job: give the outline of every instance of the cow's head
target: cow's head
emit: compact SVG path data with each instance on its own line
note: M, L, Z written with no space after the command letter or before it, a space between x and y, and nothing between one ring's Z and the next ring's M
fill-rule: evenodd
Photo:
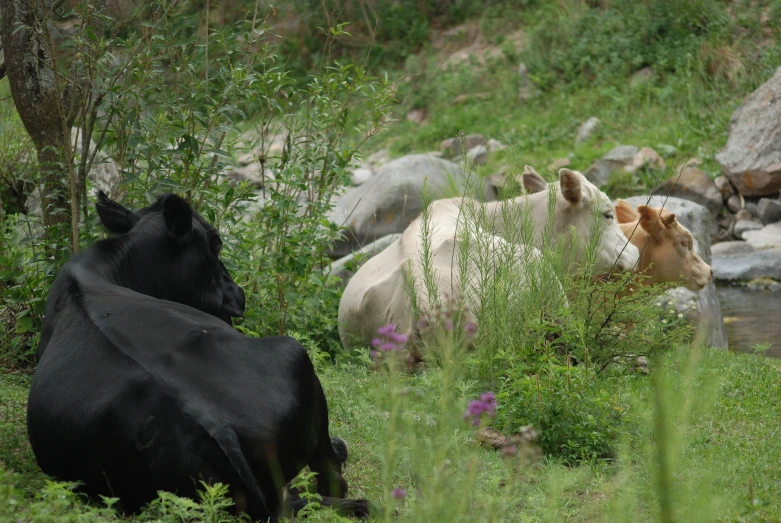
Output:
M96 207L102 224L117 237L105 244L104 251L111 255L113 261L106 271L115 283L148 295L189 305L231 323L231 318L244 315L245 293L233 280L220 259L222 242L217 231L189 206L185 200L173 194L162 195L152 204L134 213L99 191Z
M528 193L532 194L545 191L551 186L556 186L556 202L553 227L556 233L565 234L574 227L577 238L577 245L570 254L570 261L579 264L583 262L589 244L594 234L598 235L598 240L594 271L599 274L607 273L613 270L628 271L634 268L639 258L639 253L636 247L629 242L618 225L612 205L607 195L587 180L580 172L567 169L559 169L559 182L548 184L531 166L526 166L523 176L523 184ZM548 204L540 200L536 205Z
M694 249L694 241L691 233L677 221L675 215L667 210L643 205L637 207L637 212L626 202L619 199L616 204L616 215L623 231L640 250L641 256L637 270L647 276L642 283L648 284L670 282L679 282L691 291L698 291L709 283L713 273L711 268Z

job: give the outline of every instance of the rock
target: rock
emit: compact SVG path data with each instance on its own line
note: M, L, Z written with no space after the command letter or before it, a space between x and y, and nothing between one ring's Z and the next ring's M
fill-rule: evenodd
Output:
M431 199L462 195L466 185L466 175L452 162L424 154L413 154L396 159L379 168L371 178L358 187L351 187L334 200L334 206L328 215L330 221L345 228L345 238L335 243L331 253L332 257L343 257L356 248L389 234L402 232L421 211L424 181Z
M690 167L683 170L679 175L675 175L663 182L660 187L660 193L682 198L696 202L706 207L714 216L718 214L722 206L722 196L712 180L700 169L694 167Z
M577 132L575 140L575 144L577 145L588 140L596 129L602 122L596 117L591 117L581 124Z
M729 198L735 194L735 191L727 177L723 175L719 175L713 180L715 185L722 195L723 200L726 202Z
M332 262L330 268L330 274L342 279L344 286L360 267L360 266L371 258L380 253L395 241L401 237L401 233L396 233L385 236L367 244L358 250ZM350 264L354 260L356 260L354 264Z
M366 162L370 167L374 167L376 168L388 163L391 159L388 148L383 148L370 155L366 160Z
M747 253L715 257L712 266L714 273L714 278L723 281L745 281L765 277L781 280L781 247L773 249L758 250Z
M746 242L757 248L781 247L781 222L770 224L758 229L753 229L743 232L742 236Z
M676 167L675 172L678 173L682 172L685 168L690 167L698 167L702 165L702 160L696 157L695 158L691 158L682 164Z
M636 146L628 145L622 145L614 148L603 157L588 168L584 174L588 180L598 186L605 185L609 180L611 173L617 170L633 165L634 160L640 151Z
M718 257L738 255L748 254L756 251L756 249L750 244L744 241L726 241L713 245L711 251L714 259Z
M502 150L507 148L507 144L496 139L491 138L487 140L486 146L488 147L488 151L491 152Z
M427 116L427 109L415 109L408 112L406 115L407 122L408 121L419 125L425 121Z
M374 173L370 168L366 167L360 167L353 170L351 174L351 184L354 186L358 186L368 181L372 177Z
M742 210L742 201L740 195L734 194L728 198L726 202L726 205L729 210L734 213L738 213ZM750 213L746 212L750 218Z
M461 143L459 138L450 138L445 140L441 143L440 148L445 158L454 158L460 156L462 152ZM487 141L482 135L472 134L464 137L464 150L468 151L479 145L486 145Z
M734 231L735 217L729 213L725 213L716 217L716 221L719 228L715 241L712 237L712 243L719 242L732 239L732 235Z
M735 215L736 221L740 221L742 220L746 221L750 221L754 219L754 218L748 210L744 209L739 209L741 210L737 211Z
M520 63L517 70L518 78L518 102L524 102L537 96L539 90L530 79L527 66L523 63Z
M646 66L632 74L630 78L630 86L633 87L643 84L647 82L653 78L654 72L652 68L648 66Z
M264 183L264 177L260 174L261 164L255 161L251 163L236 167L225 174L231 181L236 182L247 181L252 185L259 189L263 187ZM268 168L266 171L266 180L273 179L273 174Z
M484 145L477 145L467 151L466 156L474 165L483 165L486 163L488 154L488 148Z
M563 157L565 158L559 158L552 161L547 167L548 171L556 172L560 169L568 166L572 163L569 158Z
M759 215L758 211L758 207L757 203L752 201L753 202L746 202L744 206L745 209L750 213L753 218L757 218L758 220Z
M772 292L778 292L781 288L781 284L780 284L772 279L765 277L752 280L746 284L746 288L751 291L763 291L768 290Z
M758 216L761 222L765 225L781 221L781 202L774 199L762 198L758 203L757 209L758 211Z
M685 199L656 195L651 197L647 196L637 196L624 199L634 208L639 205L648 205L656 207L663 207L676 215L677 220L692 233L694 240L694 247L706 263L711 263L711 230L715 227L715 222L711 213L703 206ZM693 321L699 336L704 336L705 343L709 346L717 348L724 348L728 347L726 331L714 283L710 282L705 288L696 293L683 288L675 289L679 302L688 293L697 299L696 311L688 313L696 316Z
M665 165L663 158L653 149L649 147L642 147L633 160L631 165L624 166L624 169L629 172L634 172L643 167L647 166L652 169L659 170L663 169Z
M763 227L761 223L757 221L753 220L738 220L735 224L733 231L735 236L739 238L743 238L745 233L752 230L757 230Z
M725 149L715 155L717 160L721 165L724 174L728 176L741 195L748 196L763 196L775 194L781 189L781 127L778 123L781 119L781 66L771 78L745 99L743 105L734 112L730 120L728 140Z

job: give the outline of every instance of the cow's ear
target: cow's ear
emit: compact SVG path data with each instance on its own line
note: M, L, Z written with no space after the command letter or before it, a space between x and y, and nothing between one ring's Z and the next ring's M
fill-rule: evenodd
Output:
M190 206L185 200L178 196L173 194L167 194L162 201L164 219L170 237L181 244L186 242L190 237L192 230L193 211Z
M672 213L666 213L662 215L662 220L667 227L669 227L675 224L676 222L676 215Z
M95 205L97 211L101 222L108 231L114 234L124 234L131 230L133 223L133 217L132 212L113 200L109 199L103 191L99 191L97 201Z
M562 194L567 201L574 205L579 203L582 198L581 182L577 174L569 169L563 168L559 170L560 183Z
M658 210L649 206L641 205L637 207L640 214L640 226L654 238L660 238L664 229L665 225L660 218Z
M626 201L619 199L616 203L615 208L617 220L619 224L632 222L638 219L639 215Z
M527 193L528 194L532 194L546 190L548 185L546 181L539 175L533 167L526 165L522 174L523 186Z

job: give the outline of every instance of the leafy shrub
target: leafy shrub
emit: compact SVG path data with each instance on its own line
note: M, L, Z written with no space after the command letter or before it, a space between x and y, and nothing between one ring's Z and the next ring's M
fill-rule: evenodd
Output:
M524 365L516 366L507 371L501 380L501 385L497 394L498 403L503 406L498 412L497 425L510 434L518 432L521 426L532 424L540 433L539 442L544 452L559 457L568 463L593 460L610 456L620 427L621 415L624 409L616 395L616 389L596 374L594 367L560 365L554 361L540 368L540 374L530 375Z
M102 93L101 115L94 128L96 143L114 158L123 180L115 197L134 210L146 205L157 195L166 191L180 194L223 233L226 265L248 296L245 326L261 335L283 334L291 327L332 349L339 345L335 317L341 290L319 270L329 263L328 248L340 230L326 219L334 198L349 180L348 168L364 141L382 128L392 96L387 81L367 76L360 66L328 64L298 85L286 71L277 49L262 43L264 21L253 18L221 31L213 31L208 35L209 70L199 67L207 57L203 40L191 37L193 20L181 15L187 6L166 0L151 3L155 17L143 30L105 41L99 49L125 49L121 83L113 62L96 60L97 89ZM66 253L52 261L50 252L62 250L47 240L41 252L36 234L20 234L15 219L7 219L0 231L0 245L7 246L0 259L0 283L3 287L4 322L17 334L39 331L47 291ZM227 178L234 156L252 150L260 172L262 189ZM87 206L81 229L81 242L90 243L104 235L91 206ZM13 358L25 358L34 350L36 339L11 339ZM283 152L270 152L270 143L276 133L286 133Z
M535 28L530 36L530 46L524 56L533 79L542 89L551 89L562 81L578 85L620 81L637 70L650 65L659 74L690 71L698 58L701 44L707 40L719 41L726 38L730 25L725 3L715 0L701 0L682 2L675 0L653 0L646 2L631 0L616 0L603 9L591 8L582 3L568 3L566 10L550 12Z

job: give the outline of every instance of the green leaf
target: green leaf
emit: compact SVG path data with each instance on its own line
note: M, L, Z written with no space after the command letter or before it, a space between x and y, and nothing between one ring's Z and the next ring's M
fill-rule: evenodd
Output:
M33 324L32 319L28 316L23 316L25 317L18 318L16 322L15 331L18 334L22 334L27 332L32 328Z

